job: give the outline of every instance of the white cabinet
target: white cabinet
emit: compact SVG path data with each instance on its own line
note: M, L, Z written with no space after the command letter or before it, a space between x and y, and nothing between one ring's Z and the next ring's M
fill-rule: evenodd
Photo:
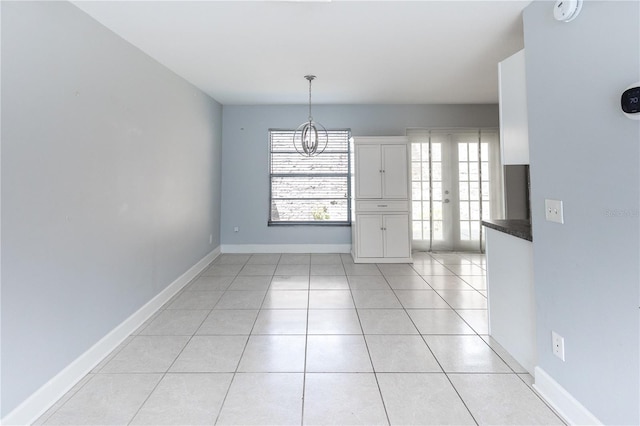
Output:
M408 199L408 167L407 158L408 148L406 144L374 144L364 143L355 145L355 151L356 199Z
M408 231L409 225L409 214L390 214L386 215L378 214L359 214L356 219L357 237L356 243L359 258L406 258L410 257L410 244Z
M408 140L404 137L362 137L356 139L354 145L354 175L355 197L352 203L354 210L352 229L352 255L355 263L412 263L411 251L409 167L410 161Z
M499 104L500 126L500 136L503 165L529 164L528 122L527 115L527 101L525 67L525 51L522 50L499 63Z
M383 228L382 215L357 215L355 223L357 229L355 233L357 239L351 243L356 245L356 251L361 258L373 258L384 257L384 245Z
M409 233L409 214L392 214L390 215L383 215L384 257L389 258L409 258L411 255L411 245Z

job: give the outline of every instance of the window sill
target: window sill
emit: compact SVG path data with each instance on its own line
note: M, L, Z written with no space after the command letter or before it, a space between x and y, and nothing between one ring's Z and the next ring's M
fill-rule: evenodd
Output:
M345 226L351 226L351 222L342 222L320 221L316 221L312 222L268 222L267 225L270 226L277 226L275 227L284 226L336 226L340 227Z

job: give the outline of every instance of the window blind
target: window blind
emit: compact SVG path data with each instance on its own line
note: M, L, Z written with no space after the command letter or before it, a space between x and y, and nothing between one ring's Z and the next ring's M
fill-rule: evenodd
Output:
M299 154L293 146L293 130L270 129L269 134L270 212L268 221L270 225L283 224L346 225L350 224L350 134L350 130L328 130L328 144L323 153L313 157L306 157Z

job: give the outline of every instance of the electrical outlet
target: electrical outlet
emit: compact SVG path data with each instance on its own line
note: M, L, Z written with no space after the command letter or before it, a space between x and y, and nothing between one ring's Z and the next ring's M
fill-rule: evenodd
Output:
M562 224L564 223L563 214L563 204L561 200L545 199L545 217L547 221L556 222Z
M552 331L552 348L553 354L559 358L563 361L565 361L564 344L564 338L556 333Z
M237 226L234 227L234 232L237 232L235 233L239 232L239 227Z

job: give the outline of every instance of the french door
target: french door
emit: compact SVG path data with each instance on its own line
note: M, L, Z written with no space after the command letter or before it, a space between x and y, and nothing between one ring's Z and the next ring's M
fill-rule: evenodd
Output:
M412 129L407 132L412 145L412 203L413 247L420 250L447 251L482 251L484 242L481 224L482 219L502 217L502 208L501 189L502 181L499 154L498 132L494 129L462 130L438 130Z

